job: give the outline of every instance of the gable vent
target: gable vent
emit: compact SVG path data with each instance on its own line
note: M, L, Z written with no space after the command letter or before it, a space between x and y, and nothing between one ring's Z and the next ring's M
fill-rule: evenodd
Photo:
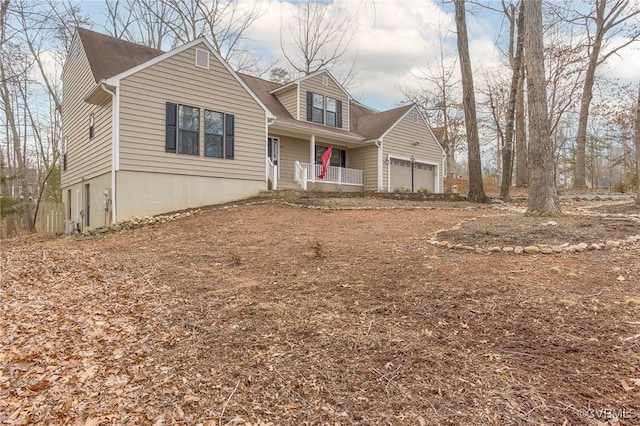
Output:
M209 52L206 50L196 48L196 52L195 65L202 68L209 69Z
M324 75L322 77L322 85L324 86L328 86L328 76Z

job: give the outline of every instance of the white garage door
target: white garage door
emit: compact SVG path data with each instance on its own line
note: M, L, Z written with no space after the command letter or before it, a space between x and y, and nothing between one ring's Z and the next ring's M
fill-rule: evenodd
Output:
M410 161L395 159L391 159L390 166L390 191L411 191L412 187L412 165ZM417 162L413 163L413 187L415 192L422 190L427 190L430 192L435 192L435 166Z

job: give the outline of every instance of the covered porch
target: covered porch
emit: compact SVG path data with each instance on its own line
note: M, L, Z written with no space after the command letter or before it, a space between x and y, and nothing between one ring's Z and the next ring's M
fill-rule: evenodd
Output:
M365 170L365 153L368 152L377 158L378 147L372 143L367 143L350 135L334 135L310 134L306 131L297 131L290 129L270 128L267 144L267 153L266 164L268 188L273 190L282 189L295 189L323 191L363 192L367 185L367 173L375 182L377 178L377 170ZM322 171L320 157L329 146L333 146L333 152L325 174L323 178L318 177Z

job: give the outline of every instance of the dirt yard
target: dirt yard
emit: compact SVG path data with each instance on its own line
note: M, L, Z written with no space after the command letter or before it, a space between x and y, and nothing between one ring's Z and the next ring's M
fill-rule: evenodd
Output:
M564 202L565 217L552 226L543 218L524 218L517 205L475 205L468 203L423 203L359 199L307 200L275 201L209 210L165 223L87 237L80 236L43 240L34 237L2 241L0 296L0 425L80 425L498 425L521 424L556 425L640 425L640 241L624 240L640 233L637 208L620 202ZM475 246L624 241L603 249L547 254L482 253L448 249L430 241L437 236Z

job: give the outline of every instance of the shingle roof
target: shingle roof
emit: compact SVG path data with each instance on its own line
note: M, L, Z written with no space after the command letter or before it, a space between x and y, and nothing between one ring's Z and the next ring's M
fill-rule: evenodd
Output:
M116 75L122 72L132 68L164 53L160 50L126 41L82 28L77 28L77 32L87 56L92 73L96 82Z
M377 139L386 133L413 105L409 105L383 112L378 112L357 102L351 101L349 106L351 131L333 128L295 119L271 92L283 86L260 78L238 73L238 75L267 108L277 117L278 122L294 124L312 129L320 129L353 138L364 140ZM165 53L160 50L126 41L82 28L78 28L77 32L87 56L94 78L96 82L112 77Z
M300 125L304 124L311 129L317 127L326 130L333 130L342 133L347 134L367 140L376 139L382 136L409 110L415 105L411 104L383 112L378 112L357 102L351 101L349 106L350 114L351 131L330 128L316 124L297 120L291 116L291 115L275 96L271 92L283 86L282 85L244 74L238 74L248 86L277 118L278 122L292 122Z
M382 112L365 115L359 118L356 123L355 131L369 139L376 139L381 137L409 110L415 106L412 103L404 106L390 110Z

